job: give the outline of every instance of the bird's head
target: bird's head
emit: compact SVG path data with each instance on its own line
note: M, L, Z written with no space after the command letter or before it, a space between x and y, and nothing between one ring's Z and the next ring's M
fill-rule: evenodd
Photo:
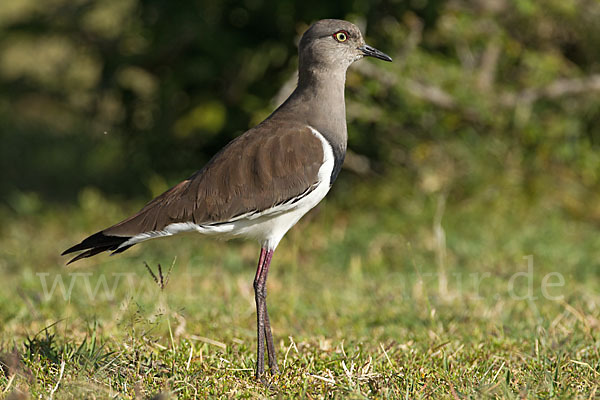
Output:
M386 61L392 61L391 57L380 51L366 44L359 29L353 24L347 21L332 19L324 19L316 22L305 32L300 41L299 48L299 63L306 68L320 68L328 70L335 69L345 69L354 62L366 56L374 57Z

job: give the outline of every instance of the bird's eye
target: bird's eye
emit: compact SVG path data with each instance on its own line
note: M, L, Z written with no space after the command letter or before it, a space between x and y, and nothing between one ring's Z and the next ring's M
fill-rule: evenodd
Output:
M334 39L339 42L345 42L348 38L348 33L345 31L341 30L333 34Z

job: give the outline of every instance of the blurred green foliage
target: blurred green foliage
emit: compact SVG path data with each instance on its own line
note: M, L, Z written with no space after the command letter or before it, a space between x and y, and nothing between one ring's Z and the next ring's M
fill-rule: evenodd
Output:
M472 1L450 0L359 0L338 3L247 0L242 2L131 0L13 0L0 2L0 198L10 203L17 193L35 193L43 199L74 200L83 186L96 186L109 195L136 196L146 199L200 167L224 144L266 116L293 89L298 38L311 22L322 17L351 19L361 27L370 43L395 57L393 65L363 60L352 67L348 75L349 169L364 174L381 175L414 184L427 193L442 192L461 200L475 191L487 190L498 178L530 193L563 193L557 200L568 209L579 214L600 216L600 206L590 205L587 196L598 196L600 167L600 58L596 55L600 44L600 3L594 0L486 0Z
M60 252L83 237L136 211L141 203L202 166L224 144L264 118L294 88L298 38L312 21L323 18L346 18L360 25L369 43L394 57L394 64L365 60L352 65L346 82L350 153L332 195L285 237L269 280L270 305L280 358L289 360L277 395L354 396L455 398L463 393L502 398L534 395L567 398L597 393L599 356L593 334L598 325L599 236L600 206L600 3L596 0L355 0L348 2L245 0L240 2L133 0L0 0L0 222L0 269L9 289L0 294L0 354L20 348L26 368L21 375L0 374L0 384L47 397L58 388L57 396L90 390L96 396L115 391L132 397L174 389L180 395L236 393L250 398L275 393L252 385L254 306L251 281L257 253L256 243L225 243L182 236L175 248L170 239L134 248L122 257L94 258L63 271ZM72 301L59 297L43 300L40 276L92 276L92 282L126 271L134 280L151 284L143 296L131 297L125 285L117 287L117 298L92 301L85 286L76 286ZM526 255L535 257L535 288L546 275L559 271L566 279L561 301L551 301L536 291L534 300L514 300L506 291L510 277L522 270ZM165 293L158 292L141 263L169 265L177 255L177 271ZM371 365L376 375L353 386L347 368ZM195 333L225 342L226 350L196 342ZM63 381L57 386L58 356L67 363ZM471 276L487 278L481 287L464 284ZM310 378L331 376L333 386ZM99 347L85 341L97 331ZM44 328L55 329L56 336L41 335Z

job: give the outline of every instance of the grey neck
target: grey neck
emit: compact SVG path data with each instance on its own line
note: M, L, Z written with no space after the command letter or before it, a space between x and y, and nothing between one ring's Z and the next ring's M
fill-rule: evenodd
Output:
M347 132L344 91L345 87L346 68L327 69L310 68L300 68L298 86L286 101L272 114L270 118L292 118L309 125L322 134L332 147L335 159L335 164L331 179L332 184L341 168L345 156L347 145Z
M305 69L300 74L297 88L292 97L298 97L300 101L305 102L309 108L307 117L308 123L324 135L330 142L334 146L342 145L345 149L347 137L345 102L345 88L346 70L316 70Z

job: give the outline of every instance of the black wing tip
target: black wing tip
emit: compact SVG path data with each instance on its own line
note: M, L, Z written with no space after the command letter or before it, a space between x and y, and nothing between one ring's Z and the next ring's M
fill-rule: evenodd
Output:
M82 241L78 244L71 247L62 252L61 255L65 256L64 255L83 250L89 249L97 246L98 245L102 245L102 243L106 243L106 239L110 237L105 235L100 231L88 237Z
M78 255L67 262L66 265L68 265L83 258L86 258L90 256L90 251L86 251Z
M84 258L90 257L105 251L113 251L113 253L120 253L133 245L131 245L120 247L125 242L130 239L130 237L126 237L106 235L101 231L88 237L78 244L69 248L61 253L62 256L79 251L84 251L66 263L67 265Z
M61 256L64 256L71 253L78 251L78 248L76 248L82 244L78 244L78 245L73 246L68 249L67 249L61 253Z

